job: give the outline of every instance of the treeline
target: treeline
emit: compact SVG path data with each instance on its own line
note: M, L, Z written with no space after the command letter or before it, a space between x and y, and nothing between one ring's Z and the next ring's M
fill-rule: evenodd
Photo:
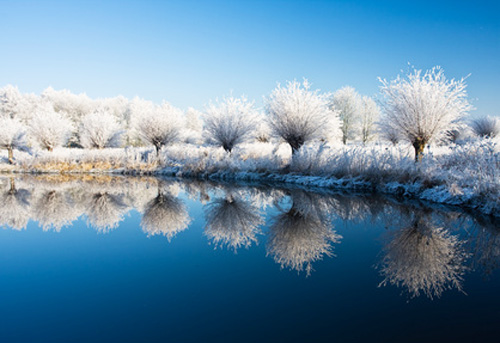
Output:
M492 117L480 118L466 125L463 120L472 108L467 99L465 80L446 79L441 68L434 68L423 73L419 70L414 70L391 81L381 80L381 94L378 102L370 97L360 95L351 87L345 87L333 93L312 90L306 80L302 83L294 81L278 86L265 98L263 111L255 108L254 103L245 98L228 97L208 103L201 112L192 108L183 111L166 102L156 104L137 97L131 100L122 96L100 99L91 99L84 94L74 94L67 90L57 91L49 87L39 95L21 93L16 87L9 85L0 90L0 147L9 150L9 161L13 163L13 149L39 148L49 150L63 146L101 149L108 147L139 146L154 146L158 153L165 146L181 142L199 145L217 145L229 152L237 145L250 140L269 141L274 139L288 143L294 155L304 144L313 141L340 142L344 144L355 141L365 144L378 138L396 144L401 141L406 141L414 147L416 160L420 159L425 146L431 142L458 141L473 134L483 137L494 137L500 133L500 119Z

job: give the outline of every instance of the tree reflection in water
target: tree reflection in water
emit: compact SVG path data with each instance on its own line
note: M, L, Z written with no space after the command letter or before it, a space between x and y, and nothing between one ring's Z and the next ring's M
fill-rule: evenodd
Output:
M263 224L263 220L258 207L242 200L240 196L235 192L228 192L224 198L217 198L206 206L205 212L206 224L205 233L210 240L217 246L226 246L236 251L241 247L249 248L253 242L257 242L257 235L260 233L259 226Z
M34 203L33 208L33 218L38 221L40 226L46 231L52 228L58 233L63 227L71 225L71 223L79 217L79 211L76 205L69 196L67 192L56 190L43 190Z
M481 270L488 275L500 265L500 234L497 221L476 215L468 215L461 211L434 209L415 201L400 202L388 197L364 197L351 194L324 194L261 185L254 187L192 180L184 181L150 178L95 176L42 176L33 177L25 176L21 178L0 177L0 225L17 230L26 229L30 218L36 220L42 229L58 231L84 215L87 219L87 223L99 232L106 232L117 227L132 207L142 214L141 227L148 236L161 235L170 240L180 232L187 229L191 222L187 207L182 199L186 197L205 203L204 213L206 221L205 234L213 245L236 251L243 247L248 248L257 243L264 227L264 213L278 209L278 214L268 222L267 255L282 267L310 275L315 262L326 256L333 256L334 245L339 243L342 237L333 229L332 221L333 217L345 223L376 221L391 227L404 228L390 231L378 268L383 279L380 285L394 285L403 288L412 298L423 294L431 298L440 296L446 289L462 290L462 278L467 269ZM456 235L449 232L447 228L461 228ZM343 224L343 230L352 229Z
M184 203L174 195L164 186L158 186L158 191L157 196L146 204L144 213L141 222L142 230L150 236L158 235L162 235L168 238L169 242L177 233L186 229L189 225L191 221L186 207Z
M99 192L91 195L88 199L88 203L86 207L86 212L88 220L91 226L101 233L106 233L118 227L119 223L123 220L124 215L127 211L127 205L124 203L122 195L117 195L106 192Z
M308 194L302 191L295 190L291 192L291 197L292 207L287 211L282 213L275 217L270 227L267 252L283 268L287 268L299 271L305 271L308 276L313 269L311 264L318 260L322 259L323 255L329 256L333 255L333 244L339 243L342 237L333 230L328 210L329 208L328 199L315 194Z
M7 184L7 189L4 189L0 195L0 225L10 227L16 230L21 230L25 229L28 223L30 215L29 214L30 205L29 200L31 193L25 189L16 189L14 178L11 178Z
M412 298L423 294L430 298L439 297L445 290L454 288L462 292L462 280L466 269L464 265L467 255L463 249L463 244L456 236L452 235L445 229L441 227L434 227L431 220L422 213L416 213L411 225L402 229L392 232L390 241L383 249L384 255L380 265L380 273L384 278L379 286L394 285L404 288Z

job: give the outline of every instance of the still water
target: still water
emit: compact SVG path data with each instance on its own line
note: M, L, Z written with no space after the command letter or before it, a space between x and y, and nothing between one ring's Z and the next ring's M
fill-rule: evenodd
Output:
M395 342L498 341L500 337L500 231L495 221L453 209L409 201L401 202L391 198L271 187L143 178L41 176L16 178L3 176L0 181L0 342L71 341L139 342Z

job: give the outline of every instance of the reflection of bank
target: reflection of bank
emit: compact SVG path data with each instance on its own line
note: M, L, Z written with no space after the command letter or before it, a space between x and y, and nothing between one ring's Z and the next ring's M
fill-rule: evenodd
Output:
M217 246L227 246L235 251L241 247L248 248L253 242L257 242L257 235L260 233L259 226L263 224L263 220L260 213L259 208L246 201L242 200L242 196L236 192L227 191L225 198L218 198L214 200L206 206L205 211L206 224L205 233L210 240Z
M500 267L500 221L499 219L483 217L477 217L473 219L472 227L473 239L470 240L470 249L473 255L473 268L479 270L486 276L491 275L494 271Z
M296 270L299 272L305 270L308 276L312 270L312 263L318 260L322 259L323 255L332 256L333 244L339 243L342 237L333 230L329 213L329 203L327 199L315 194L308 194L302 191L294 190L290 196L292 205L288 211L284 211L275 217L270 227L267 251L282 268L287 268Z
M22 230L26 228L29 220L29 213L30 205L29 201L31 194L27 189L16 188L14 178L10 178L8 183L6 188L5 186L0 195L0 225L10 227L16 230Z
M169 242L177 233L186 229L191 221L186 207L184 203L172 193L170 189L163 184L159 184L158 189L157 196L151 200L146 204L141 223L142 230L150 236L158 235L162 235L168 238Z
M380 273L384 278L380 285L385 286L389 284L404 288L412 298L422 293L430 298L439 297L445 290L454 288L462 292L462 280L466 269L464 265L467 255L462 248L462 242L455 236L450 234L446 229L434 227L430 218L423 213L415 213L411 225L402 229L392 232L390 241L384 248L384 255L380 265Z

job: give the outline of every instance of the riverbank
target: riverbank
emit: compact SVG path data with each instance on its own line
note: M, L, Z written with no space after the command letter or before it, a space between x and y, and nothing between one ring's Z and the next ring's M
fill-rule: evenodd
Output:
M416 164L408 146L373 146L369 147L351 146L330 146L318 144L303 147L292 159L288 146L284 144L259 143L243 145L229 153L220 148L179 145L164 149L158 157L152 148L135 148L93 150L71 149L59 149L53 152L19 153L15 165L8 165L4 156L0 165L0 171L6 173L112 174L137 175L165 175L177 177L215 180L260 182L268 184L281 183L310 187L373 192L418 199L476 210L500 218L500 150L498 141L483 140L460 146L456 145L434 148L426 153L421 162Z

